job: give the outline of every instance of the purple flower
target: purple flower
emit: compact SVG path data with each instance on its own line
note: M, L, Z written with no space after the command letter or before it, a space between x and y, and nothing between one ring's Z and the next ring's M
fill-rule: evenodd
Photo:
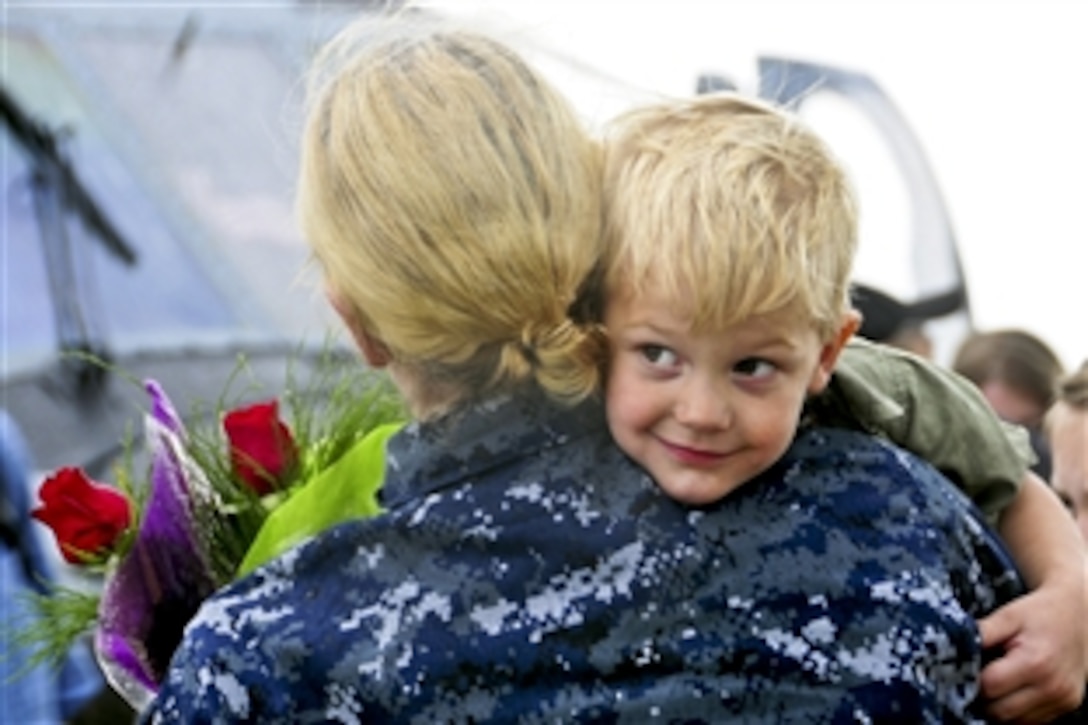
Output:
M166 393L158 382L152 379L147 379L144 383L145 389L152 399L151 412L152 418L161 424L174 434L184 438L185 434L183 422Z
M150 380L146 387L152 398L152 413L145 417L147 444L151 454L151 488L140 525L131 548L107 580L99 608L99 630L96 644L114 683L121 690L140 687L157 690L187 623L216 586L208 560L207 547L194 523L194 492L208 485L184 448L184 429L168 398L158 385Z

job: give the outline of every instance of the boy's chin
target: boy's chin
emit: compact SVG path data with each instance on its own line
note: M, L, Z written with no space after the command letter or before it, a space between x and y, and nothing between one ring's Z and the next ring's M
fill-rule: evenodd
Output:
M743 485L743 481L736 481L722 480L708 481L688 480L684 477L674 478L662 478L656 479L658 484L669 497L683 505L697 507L710 505L718 502Z

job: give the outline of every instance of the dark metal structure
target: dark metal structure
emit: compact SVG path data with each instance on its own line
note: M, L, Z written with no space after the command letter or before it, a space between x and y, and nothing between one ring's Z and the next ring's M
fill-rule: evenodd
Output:
M217 401L226 393L238 401L277 394L291 374L302 381L328 347L332 320L313 286L298 278L307 254L293 223L291 198L302 70L313 47L369 4L288 4L194 9L133 3L128 6L7 7L0 35L5 62L0 94L4 198L3 254L0 258L0 405L11 413L25 433L38 470L78 464L103 477L147 405L139 381L150 377L162 382L182 412ZM345 364L359 364L344 347Z

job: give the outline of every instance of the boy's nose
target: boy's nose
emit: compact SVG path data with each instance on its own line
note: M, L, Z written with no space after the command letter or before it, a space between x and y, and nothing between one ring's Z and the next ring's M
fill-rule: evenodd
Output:
M693 428L725 428L730 424L731 416L728 396L711 381L703 380L692 380L683 387L675 407L674 415L678 422Z

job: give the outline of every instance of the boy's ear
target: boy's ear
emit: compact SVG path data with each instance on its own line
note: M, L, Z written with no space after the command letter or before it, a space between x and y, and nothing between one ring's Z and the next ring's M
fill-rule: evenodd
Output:
M859 328L861 323L861 315L855 310L850 310L844 316L839 328L821 349L819 360L808 387L808 392L813 395L822 392L828 384L838 359L843 349Z
M393 358L392 353L383 341L368 331L353 307L332 289L327 287L326 294L328 300L351 334L364 359L370 367L377 369L387 367Z

